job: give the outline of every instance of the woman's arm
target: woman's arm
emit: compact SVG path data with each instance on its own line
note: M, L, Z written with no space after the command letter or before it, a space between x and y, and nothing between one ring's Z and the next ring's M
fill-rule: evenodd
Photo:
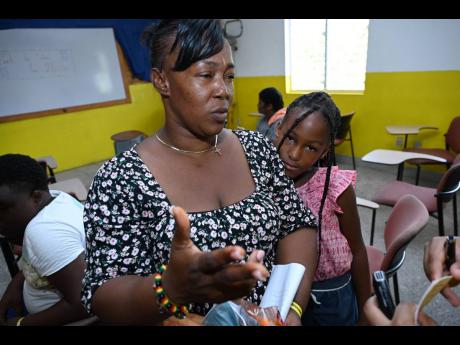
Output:
M176 230L172 243L170 260L167 269L163 274L163 287L170 300L177 304L200 303L206 302L217 303L246 296L255 285L257 280L264 280L269 276L265 267L259 263L253 262L245 264L235 263L244 257L245 253L241 247L227 247L209 252L202 252L194 245L189 236L190 226L187 214L180 207L175 207L172 212L176 220ZM153 276L144 277L131 275L114 278L107 281L97 289L92 299L92 308L94 312L104 323L132 325L155 325L169 317L169 313L161 313L158 305L153 287Z
M276 264L281 264L298 263L303 265L306 269L294 299L302 308L303 312L306 309L310 295L311 287L317 263L317 231L310 228L303 228L289 234L279 241L277 249ZM291 309L286 319L289 320L288 324L294 325L294 320L298 320L298 325L300 325L300 319Z
M341 231L346 238L351 249L353 256L351 268L352 280L356 291L359 310L359 323L364 322L363 306L370 296L371 292L369 267L366 249L362 238L359 215L357 209L356 202L356 198L353 187L351 185L337 198L337 203L344 213L338 215L339 222Z

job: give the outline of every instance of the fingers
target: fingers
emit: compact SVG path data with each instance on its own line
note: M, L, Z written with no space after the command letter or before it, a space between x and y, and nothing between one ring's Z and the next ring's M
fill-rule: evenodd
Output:
M424 269L427 277L430 281L441 278L443 274L443 268L445 259L445 255L444 248L445 237L435 237L425 244L424 257Z
M214 250L210 252L205 252L200 255L198 262L198 270L206 274L211 274L221 270L224 266L233 262L239 261L243 259L245 254L244 249L238 246L229 246L224 248Z
M247 262L250 263L258 263L262 264L263 263L263 259L265 255L265 252L262 250L253 250L253 251L249 257L248 258Z
M371 296L366 302L363 308L363 310L370 324L376 326L384 326L391 325L391 321L387 318L379 308L376 296Z
M420 325L423 326L436 326L437 324L435 320L434 320L429 316L422 311L419 315L419 320L418 320Z
M262 281L266 281L269 275L268 271L262 264L256 263L248 263L244 264L239 264L229 265L223 269L217 272L214 277L217 283L226 284L232 284L232 283L250 279L253 279Z
M456 307L460 306L460 299L454 292L450 287L447 287L441 291L442 295L449 301L452 306Z
M172 246L182 248L187 247L193 244L190 238L190 222L187 214L181 207L175 206L171 206L170 212L175 219L176 224L175 225L175 233L172 242Z

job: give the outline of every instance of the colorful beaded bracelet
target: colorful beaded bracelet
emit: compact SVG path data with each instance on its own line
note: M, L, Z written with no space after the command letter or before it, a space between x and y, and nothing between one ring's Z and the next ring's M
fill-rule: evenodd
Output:
M189 313L187 305L177 305L171 301L169 299L165 293L164 289L162 285L162 276L163 272L167 269L167 265L161 265L160 270L159 268L159 273L154 274L154 288L157 299L160 306L165 309L171 314L175 317L179 319L184 319Z

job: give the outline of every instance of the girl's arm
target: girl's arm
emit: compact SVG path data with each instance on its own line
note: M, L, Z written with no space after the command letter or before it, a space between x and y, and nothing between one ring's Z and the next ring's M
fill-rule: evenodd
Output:
M306 309L310 295L311 286L316 269L317 251L317 231L310 229L304 228L289 234L279 241L277 249L276 264L301 263L306 269L294 299L302 308L303 312ZM290 309L286 321L298 319L298 325L300 325L300 318ZM288 322L288 324L294 324L289 322Z
M352 280L356 291L359 310L359 323L364 322L363 306L371 294L370 275L367 254L361 232L359 216L356 203L356 198L352 184L337 198L337 203L344 213L338 215L339 222L341 231L348 241L353 256L351 268Z

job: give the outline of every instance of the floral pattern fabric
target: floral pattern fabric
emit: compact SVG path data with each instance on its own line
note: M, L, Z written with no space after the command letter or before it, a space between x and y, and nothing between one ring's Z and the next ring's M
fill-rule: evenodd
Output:
M83 283L82 300L87 310L91 312L91 299L96 289L109 279L124 275L136 275L147 276L157 272L161 264L168 264L175 223L169 211L171 205L166 194L137 154L136 149L132 148L107 161L98 171L92 183L85 206L84 219L87 242L87 266ZM278 241L291 232L303 227L316 228L315 218L300 199L290 179L285 176L284 167L272 144L259 133L247 131L234 131L244 149L250 170L256 186L253 193L239 202L215 210L189 213L191 229L190 236L195 245L203 251L209 251L231 245L238 245L244 248L248 255L255 249L261 249L265 251L264 263L270 272L275 258L275 252ZM259 304L267 284L260 281L246 299ZM191 311L203 315L213 306L209 304L194 304Z

